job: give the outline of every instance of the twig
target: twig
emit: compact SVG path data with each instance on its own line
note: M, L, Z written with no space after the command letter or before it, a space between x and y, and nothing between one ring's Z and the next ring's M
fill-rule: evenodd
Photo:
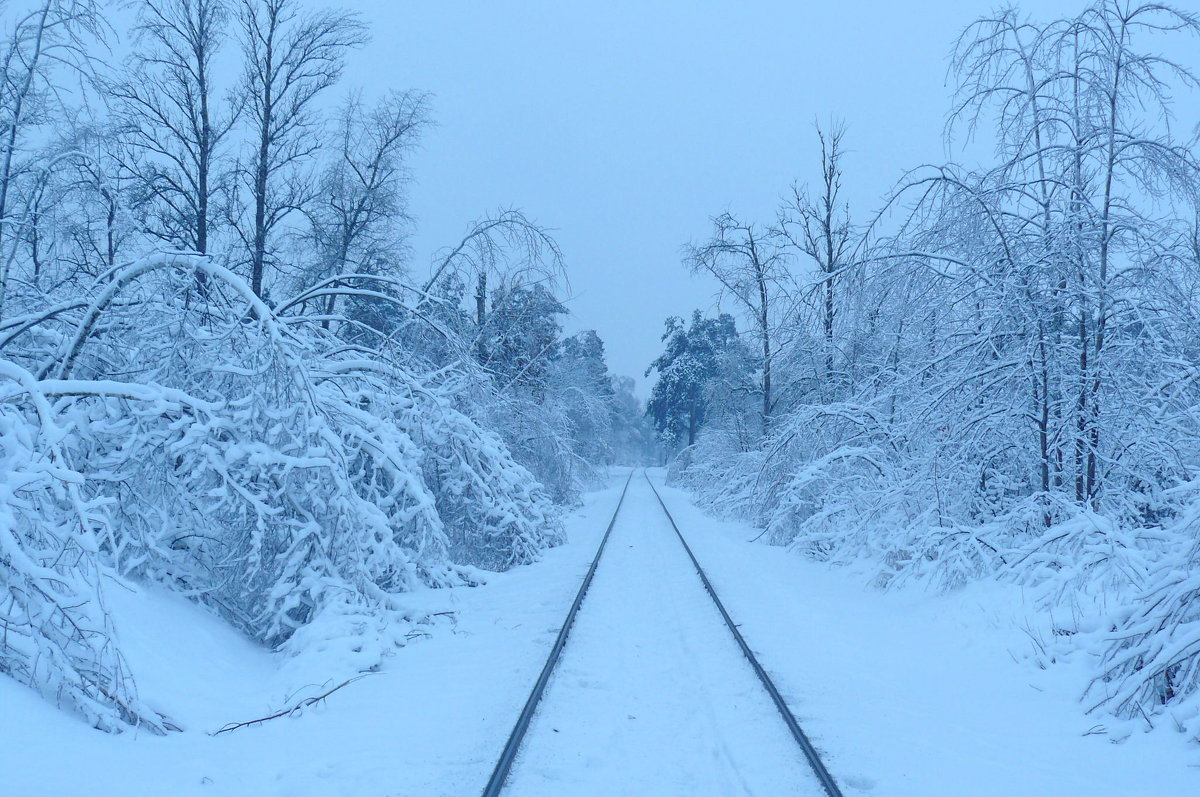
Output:
M258 724L281 717L292 715L324 700L335 692L352 683L375 673L363 673L339 684L319 695L303 699L291 707L267 716L247 721L230 723L209 735L215 736L223 733Z

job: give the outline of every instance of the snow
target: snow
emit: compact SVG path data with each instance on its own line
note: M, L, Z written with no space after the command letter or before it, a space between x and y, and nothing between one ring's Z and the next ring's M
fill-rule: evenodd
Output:
M568 525L572 543L544 552L542 562L505 573L489 573L487 586L420 590L403 596L413 613L455 612L429 628L431 638L412 642L384 665L381 672L349 685L306 713L213 737L208 734L229 722L258 718L320 692L333 673L340 679L351 653L332 648L289 659L254 645L207 611L167 592L108 584L112 612L142 699L185 727L186 731L159 738L133 732L117 735L98 733L10 679L0 677L0 738L22 740L20 745L0 745L1 793L32 797L172 795L464 795L481 790L560 626L617 498L618 485L590 495Z
M16 795L470 795L482 789L593 554L624 479L620 476L566 520L570 543L546 552L539 563L492 575L485 586L419 590L405 596L412 613L453 611L384 663L382 671L351 684L303 714L216 736L208 734L228 722L260 717L322 691L351 654L335 647L289 659L262 649L201 608L167 592L108 581L105 592L141 698L186 728L165 737L97 732L10 679L0 679L0 738L20 740L0 747L1 792ZM1122 745L1085 732L1104 719L1085 716L1078 701L1087 667L1083 660L1037 669L1023 597L1012 585L978 583L948 596L911 590L876 592L854 571L826 567L750 539L751 528L706 517L681 491L659 488L733 616L848 795L1065 795L1180 796L1200 793L1200 754L1169 729L1134 734ZM640 476L635 476L625 508L510 781L512 794L804 794L812 777L718 618Z
M593 582L508 782L513 795L687 795L824 794L775 708L724 625L644 478L636 474Z
M776 547L745 542L759 533L745 524L714 520L694 506L683 491L658 487L728 609L845 792L895 797L1088 795L1094 797L1200 795L1200 751L1166 727L1113 745L1104 735L1086 735L1105 718L1085 716L1079 698L1091 674L1084 661L1061 663L1044 670L1036 667L1030 630L1038 613L1015 586L982 581L948 595L915 590L881 592L866 585L866 576L816 563Z

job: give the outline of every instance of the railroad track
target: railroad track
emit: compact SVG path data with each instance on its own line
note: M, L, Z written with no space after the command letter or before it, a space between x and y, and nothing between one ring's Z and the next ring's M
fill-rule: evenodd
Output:
M550 680L561 657L570 633L615 527L634 475L631 471L600 543L544 665L505 744L483 793L484 797L494 797L504 791L511 771ZM655 486L643 470L643 476L691 562L707 594L711 599L725 625L771 701L827 797L843 797L838 785L822 761L818 752L802 729L777 688L733 620Z

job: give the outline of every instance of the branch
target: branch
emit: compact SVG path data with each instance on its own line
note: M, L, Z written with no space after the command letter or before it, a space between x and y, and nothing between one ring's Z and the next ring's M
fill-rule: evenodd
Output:
M335 692L352 683L375 673L363 673L345 681L317 696L306 698L288 708L264 717L247 721L230 723L210 734L212 736L246 727L252 726L285 716L291 716L326 699Z

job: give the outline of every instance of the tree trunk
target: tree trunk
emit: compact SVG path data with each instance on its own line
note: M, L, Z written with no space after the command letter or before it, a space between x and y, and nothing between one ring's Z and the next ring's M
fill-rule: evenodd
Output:
M478 274L475 297L476 311L476 325L479 330L483 330L486 320L487 286L487 276L486 272L482 271Z

